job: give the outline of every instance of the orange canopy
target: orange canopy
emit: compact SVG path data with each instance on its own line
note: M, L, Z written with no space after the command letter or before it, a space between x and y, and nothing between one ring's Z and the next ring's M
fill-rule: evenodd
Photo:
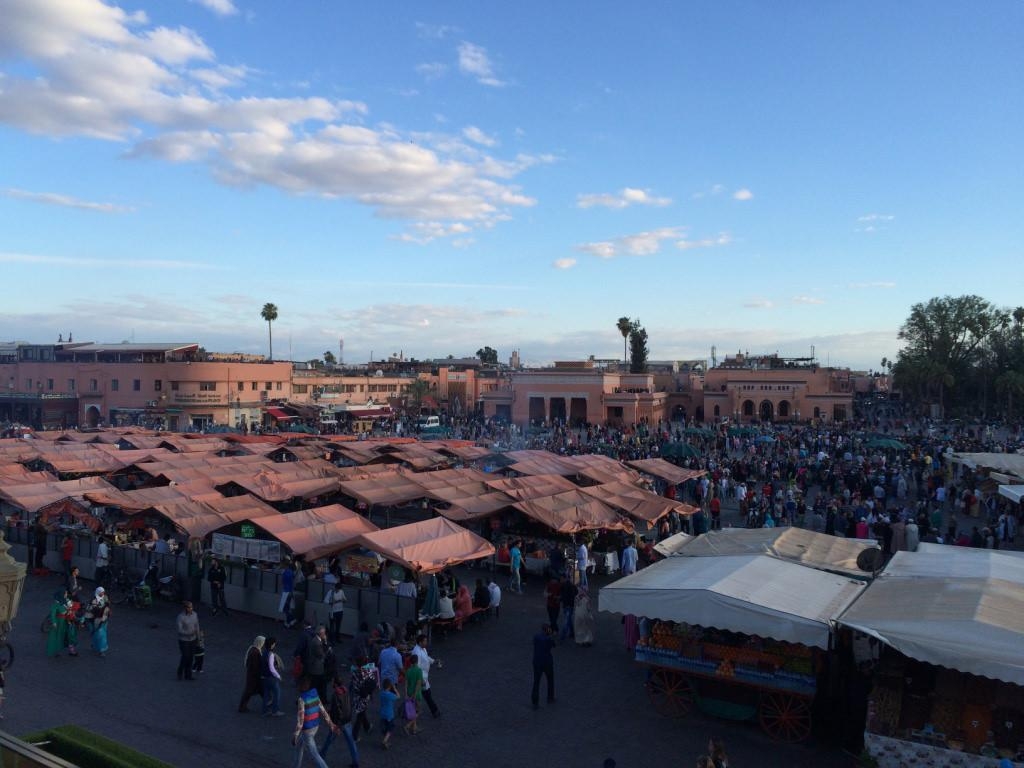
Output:
M444 518L434 518L428 520L361 535L352 540L351 544L361 546L420 573L435 573L447 567L493 555L495 550L491 544L479 536Z
M691 479L698 478L706 474L706 470L693 470L681 468L661 458L648 459L626 462L628 466L648 474L655 476L675 485L683 483Z
M608 505L633 517L653 524L673 510L685 515L689 515L696 511L696 508L681 502L663 497L627 483L612 482L581 489L583 493L594 497Z
M336 504L275 516L263 516L250 521L278 540L295 554L304 556L309 561L332 555L343 549L356 536L377 531L378 527L356 512L341 505Z
M583 530L595 530L600 529L633 531L633 526L630 521L617 513L609 506L577 489L554 495L518 502L512 506L556 532L565 533L576 533Z

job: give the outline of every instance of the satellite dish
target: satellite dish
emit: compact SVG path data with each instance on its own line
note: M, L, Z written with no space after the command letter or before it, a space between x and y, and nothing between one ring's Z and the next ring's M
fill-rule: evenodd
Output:
M884 555L879 547L865 549L859 553L856 559L857 567L861 570L867 572L874 573L881 569L884 563Z

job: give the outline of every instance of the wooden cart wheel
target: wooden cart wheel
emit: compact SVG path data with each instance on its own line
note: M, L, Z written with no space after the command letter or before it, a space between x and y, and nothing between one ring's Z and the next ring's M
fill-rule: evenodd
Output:
M812 714L808 701L802 697L784 693L771 692L762 694L759 710L759 719L762 729L772 738L780 741L797 742L806 740L811 735Z
M688 715L693 708L695 701L695 691L692 683L684 674L670 669L659 668L654 670L646 684L648 693L657 712L665 717L680 718Z

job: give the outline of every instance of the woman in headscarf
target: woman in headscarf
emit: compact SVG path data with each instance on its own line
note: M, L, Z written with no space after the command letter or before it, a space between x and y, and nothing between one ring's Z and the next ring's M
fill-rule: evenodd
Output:
M472 597L466 585L460 585L458 589L454 603L454 607L456 618L463 617L470 615L473 609L472 602Z
M103 658L108 650L108 625L111 612L109 600L106 596L104 588L100 586L95 589L94 598L90 605L90 613L92 620L91 640L93 649Z
M580 586L576 598L573 618L575 639L576 645L589 646L593 643L595 623L587 586Z
M77 650L75 646L76 635L72 635L74 628L74 619L72 607L67 595L66 589L61 588L54 593L54 600L49 611L49 621L50 627L47 643L47 655L51 657L57 657L66 646L69 650L69 655L77 656Z
M263 648L265 643L265 636L257 635L247 650L244 660L245 682L238 709L239 712L247 712L248 703L252 696L262 694L262 669L261 665Z

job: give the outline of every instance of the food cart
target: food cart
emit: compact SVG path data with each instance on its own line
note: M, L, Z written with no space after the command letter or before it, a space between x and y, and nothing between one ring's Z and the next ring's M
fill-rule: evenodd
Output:
M696 708L713 715L739 720L757 720L769 737L786 741L803 741L812 733L812 704L817 693L821 658L830 646L833 621L864 590L863 582L763 555L732 555L716 557L671 557L600 590L599 610L647 617L651 632L636 646L636 660L648 669L646 687L657 711L670 717L683 717Z

